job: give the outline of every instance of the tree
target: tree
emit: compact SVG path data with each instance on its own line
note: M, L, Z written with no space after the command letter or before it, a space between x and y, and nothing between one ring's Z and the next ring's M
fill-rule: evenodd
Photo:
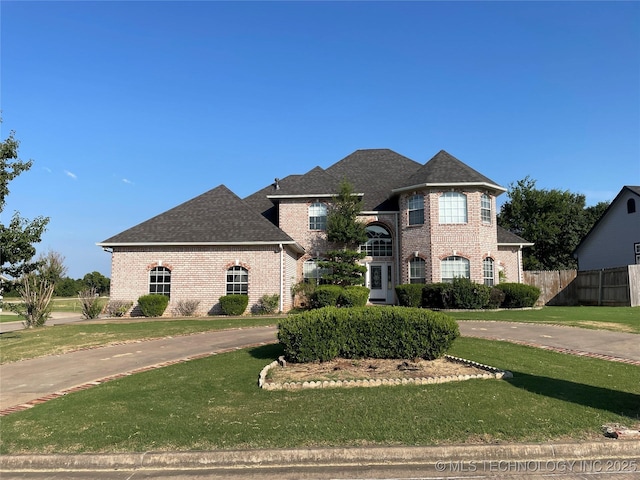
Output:
M46 254L39 257L40 266L38 270L41 277L45 279L54 285L58 285L63 279L67 272L67 268L64 264L65 257L58 252L49 250Z
M83 277L82 281L86 289L94 289L99 295L103 295L109 293L110 283L110 279L95 270L94 272L88 273Z
M535 189L535 181L528 176L512 185L507 194L509 199L501 208L498 218L498 225L535 244L523 252L523 265L525 270L548 270L575 269L577 264L573 256L574 249L597 220L596 216L602 213L608 204L602 203L585 209L585 196L556 189Z
M15 212L8 225L0 224L0 273L17 278L36 269L38 264L31 261L36 252L33 244L39 243L49 221L49 218L40 216L31 221L21 217L19 213ZM15 138L15 133L11 131L8 138L0 144L0 214L4 209L9 191L9 182L25 171L30 169L33 162L30 160L25 162L18 159L18 151L19 143Z
M319 263L319 267L328 269L328 273L322 277L329 283L342 286L363 285L366 267L357 262L364 258L365 254L358 251L358 246L367 241L366 225L356 218L361 210L361 199L353 193L353 187L348 181L343 180L340 185L340 193L334 197L327 215L327 239L339 248L326 252L327 260Z

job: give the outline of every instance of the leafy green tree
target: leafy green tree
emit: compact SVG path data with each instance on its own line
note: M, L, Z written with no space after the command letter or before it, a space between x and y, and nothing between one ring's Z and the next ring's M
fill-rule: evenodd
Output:
M364 258L365 254L358 251L358 246L367 241L366 225L357 218L361 210L361 200L353 191L353 187L347 180L343 180L340 185L339 195L335 196L327 214L327 239L339 248L326 252L327 260L319 263L320 268L326 268L329 272L322 277L329 283L342 286L363 285L366 267L357 262Z
M100 295L104 295L109 292L110 284L110 279L95 270L94 272L88 273L83 277L82 282L85 288L89 289L93 288Z
M54 295L58 297L76 297L80 292L86 288L84 283L82 280L66 277L63 278L55 284Z
M556 270L576 268L576 262L573 256L574 249L597 220L608 204L602 203L585 209L585 196L556 189L539 189L535 187L536 181L527 176L523 179L511 185L507 194L509 199L501 208L497 222L503 227L529 241L534 243L533 247L526 248L523 253L523 265L525 270Z
M15 211L8 225L0 223L0 273L17 278L36 269L38 264L32 261L37 249L32 244L39 243L49 221L49 218L40 216L31 221L21 217L19 213ZM4 209L9 191L9 183L20 174L30 169L33 162L30 160L25 162L18 159L18 152L19 142L15 138L15 133L11 131L8 138L0 143L0 214Z

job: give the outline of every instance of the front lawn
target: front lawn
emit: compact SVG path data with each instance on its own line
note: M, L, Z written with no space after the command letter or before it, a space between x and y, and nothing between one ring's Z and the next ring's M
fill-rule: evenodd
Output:
M175 319L109 320L87 323L81 322L50 327L43 327L0 334L0 363L12 362L47 355L64 353L88 347L103 346L116 343L191 334L221 329L276 325L278 320L274 318L256 316L254 317L230 317Z
M127 377L41 404L29 410L3 417L0 453L135 452L254 448L285 448L319 446L428 445L457 443L542 442L553 440L590 440L602 438L601 425L611 422L637 426L640 416L640 367L561 354L508 343L470 338L460 338L455 341L451 354L512 371L515 376L510 380L479 380L418 386L282 391L264 391L257 387L258 371L282 353L280 345L270 345L218 355Z
M480 311L466 311L444 312L458 320L482 320L555 324L595 329L600 329L634 333L640 333L640 307L600 307L577 306L573 307L545 307L538 309L518 310Z

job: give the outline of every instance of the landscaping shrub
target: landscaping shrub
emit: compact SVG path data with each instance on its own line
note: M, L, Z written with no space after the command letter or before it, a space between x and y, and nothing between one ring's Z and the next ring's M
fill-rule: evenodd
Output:
M459 335L458 326L454 319L441 313L417 308L383 306L385 307L367 307L345 308L327 307L290 316L279 323L278 338L284 349L286 360L293 362L327 361L337 357L352 358L393 358L402 359L423 358L431 360L442 356Z
M272 314L276 313L279 309L280 295L276 294L271 295L265 294L259 300L256 306L254 307L255 313L262 314Z
M500 283L496 287L504 292L505 297L501 307L508 308L518 308L533 307L540 296L540 289L534 286L517 283Z
M144 295L138 298L138 305L143 316L148 317L158 317L162 316L168 305L169 301L169 297L161 294L151 294L147 295Z
M110 317L123 317L127 312L133 305L133 302L128 301L116 300L110 300L105 309L105 313Z
M329 306L337 306L339 297L342 293L343 288L336 285L321 285L317 286L311 297L311 308L321 308Z
M227 295L220 297L219 302L220 300L221 307L223 314L228 315L235 315L233 316L241 315L244 313L248 305L248 295L242 294L238 294L236 295Z
M450 308L461 309L485 309L489 302L491 288L487 286L473 282L469 279L463 278L454 278L451 285Z
M177 303L174 309L174 315L179 316L187 317L194 316L200 304L200 300L181 300L177 302Z
M362 307L366 306L369 296L370 291L367 287L361 286L346 286L342 291L339 297L338 302L339 306L344 307Z
M451 301L451 294L452 284L448 283L433 283L429 284L423 285L422 294L422 306L426 308L435 309L452 308L450 307Z
M490 292L489 301L487 308L491 309L495 309L499 308L502 304L505 298L505 293L500 289L496 287L492 287Z
M422 306L422 299L424 284L402 284L395 287L396 294L398 298L399 306L412 307L416 308Z
M103 308L103 303L100 299L95 288L89 288L79 292L78 297L81 307L81 311L83 319L97 319Z

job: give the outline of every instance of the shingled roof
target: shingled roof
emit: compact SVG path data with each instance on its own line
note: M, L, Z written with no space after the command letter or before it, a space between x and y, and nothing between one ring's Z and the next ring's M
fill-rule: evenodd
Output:
M534 244L513 233L498 225L497 228L497 245L505 245L530 246L534 245Z
M221 185L178 206L133 227L98 244L105 247L115 246L161 244L259 244L270 243L297 244L294 240L257 212L225 186Z
M397 192L432 185L482 185L495 191L503 192L507 190L492 180L478 172L442 149L424 165L405 179L404 184L399 188L393 190Z

